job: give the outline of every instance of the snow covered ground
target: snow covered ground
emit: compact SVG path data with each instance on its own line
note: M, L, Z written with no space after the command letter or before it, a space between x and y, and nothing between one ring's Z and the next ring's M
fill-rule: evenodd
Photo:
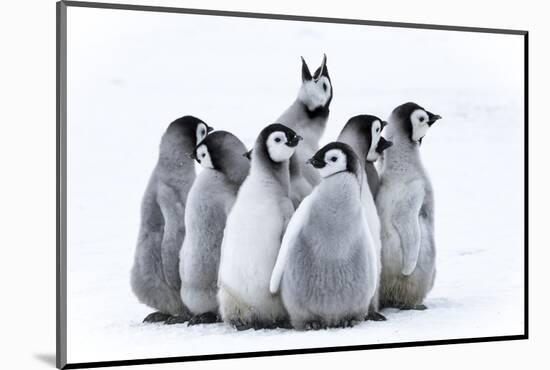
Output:
M522 88L523 81L522 38L514 36L198 16L171 14L69 8L68 105L68 361L76 362L253 351L521 334L523 329L523 111ZM141 324L141 320L152 310L138 303L130 290L129 276L138 229L140 199L156 159L160 135L172 120L184 114L197 115L216 128L232 131L250 147L261 128L272 122L295 98L300 81L300 55L304 56L313 70L326 52L334 93L329 123L322 142L333 141L348 118L364 112L387 117L394 107L410 99L443 116L423 140L422 155L434 185L436 205L437 276L435 286L426 301L429 310L421 312L386 310L387 322L366 322L354 328L311 332L284 330L238 332L223 324L192 327Z

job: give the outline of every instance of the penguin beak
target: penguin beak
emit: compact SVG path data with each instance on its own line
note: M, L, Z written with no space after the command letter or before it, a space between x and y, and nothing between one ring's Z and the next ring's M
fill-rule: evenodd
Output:
M189 158L194 159L196 159L196 154L193 152L188 154Z
M302 80L303 82L312 80L312 77L311 72L310 72L306 62L303 57L301 57L302 63Z
M299 141L303 140L302 136L296 135L291 139L284 144L290 147L296 147L298 145Z
M428 124L429 126L433 125L436 121L442 118L440 115L434 114L430 112L426 111L426 112L428 115Z
M213 127L209 126L207 126L207 133L209 133L213 131L215 129Z
M383 151L393 145L393 142L391 141L386 140L384 137L380 137L380 139L375 150L376 150L377 153L382 154Z
M388 124L387 121L381 121L381 130L383 130L387 125Z
M323 58L320 69L319 75L318 79L319 78L324 75L325 75L326 64L327 60L326 54L323 54Z
M326 164L322 161L321 161L314 157L313 157L306 161L307 164L311 164L313 167L319 169L319 168L323 168L325 165Z

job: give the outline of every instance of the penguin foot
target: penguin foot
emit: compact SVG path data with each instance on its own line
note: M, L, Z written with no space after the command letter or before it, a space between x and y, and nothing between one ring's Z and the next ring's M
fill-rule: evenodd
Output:
M337 324L336 327L343 328L350 328L358 324L358 321L354 319L344 319Z
M304 329L307 330L317 330L324 329L327 327L324 325L319 321L309 321L304 324Z
M189 321L187 326L191 326L201 324L206 324L215 323L220 321L219 316L215 313L211 312L208 312L200 314L193 316Z
M170 316L165 322L166 325L181 324L186 322L189 321L189 317L187 316L183 316L178 315L174 316Z
M291 323L290 320L280 320L275 323L274 328L290 329L294 328L293 327Z
M370 312L365 318L366 321L386 321L387 319L386 317L379 312Z
M426 305L422 304L418 304L416 305L403 305L396 307L399 308L401 310L420 310L418 311L426 310L428 307Z
M229 321L229 324L234 327L239 331L242 331L254 328L251 324L240 319L234 319Z
M172 316L170 315L159 311L151 313L144 318L143 323L153 323L164 322L169 319Z

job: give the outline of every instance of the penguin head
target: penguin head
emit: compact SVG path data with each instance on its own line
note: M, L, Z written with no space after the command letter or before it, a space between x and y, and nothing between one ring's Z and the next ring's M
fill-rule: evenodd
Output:
M248 173L249 165L249 160L241 155L247 149L242 142L234 135L226 131L217 131L206 136L196 147L191 156L204 168L217 170L229 177L236 176L240 179L244 173Z
M421 143L429 128L438 120L442 118L441 116L432 113L415 103L411 102L400 105L393 110L392 116L395 121L397 121L399 128L404 130L408 135L411 141Z
M349 119L341 132L340 137L352 136L362 148L362 152L366 153L366 161L373 162L377 160L382 152L393 144L391 141L386 141L381 135L383 129L388 123L375 116L371 115L358 115Z
M337 173L346 172L350 172L359 177L359 160L356 154L350 146L341 142L331 142L320 149L307 162L319 170L321 176L324 178L328 177Z
M260 150L253 149L252 154L258 152L262 152L266 153L268 158L273 162L279 163L288 160L294 153L297 146L302 138L293 130L286 126L279 123L275 123L264 128L260 134L258 139L256 145Z
M160 145L160 154L159 159L163 165L169 168L177 168L189 163L192 168L192 161L189 160L189 154L195 147L200 139L201 139L214 129L197 117L191 116L184 116L177 119L170 124L162 137Z
M205 138L213 129L213 128L200 119L196 117L192 116L184 116L176 120L171 123L166 132L167 135L178 137L184 137L188 138L192 141L194 146Z
M302 84L299 91L298 98L302 103L306 105L309 111L314 111L318 109L328 108L331 101L333 92L330 78L328 73L327 60L326 54L324 55L321 65L312 76L306 62L302 56Z

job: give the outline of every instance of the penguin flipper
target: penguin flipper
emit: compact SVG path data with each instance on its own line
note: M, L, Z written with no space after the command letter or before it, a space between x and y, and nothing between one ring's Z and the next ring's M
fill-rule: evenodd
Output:
M163 238L161 244L161 248L160 253L165 280L174 290L180 291L181 283L179 268L179 253L183 243L184 233L182 230L181 220L183 219L184 207L177 201L179 198L173 189L167 185L159 185L159 193L157 199L159 205L165 221Z
M292 216L286 228L286 230L283 236L277 259L270 280L270 292L273 294L277 293L279 290L287 258L292 247L293 247L302 227L303 223L307 220L313 199L315 191L314 191L301 202L298 208Z
M417 181L409 185L406 192L407 196L398 202L394 215L393 223L401 239L401 246L403 254L403 259L401 273L406 276L410 275L415 270L420 252L421 236L419 220L419 214L424 197L424 189L421 183Z

